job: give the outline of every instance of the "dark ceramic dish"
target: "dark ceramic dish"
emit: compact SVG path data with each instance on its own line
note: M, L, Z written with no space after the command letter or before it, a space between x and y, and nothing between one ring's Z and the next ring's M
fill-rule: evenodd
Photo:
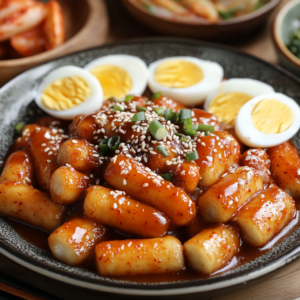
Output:
M33 101L39 85L43 77L51 70L60 66L72 64L83 67L92 60L100 56L111 54L129 54L139 56L148 64L155 60L165 57L184 55L197 57L208 60L216 61L223 66L226 78L239 77L246 77L260 80L273 86L277 92L285 93L300 103L300 81L285 71L251 56L224 47L188 40L162 38L160 39L147 39L99 47L69 55L34 68L20 75L0 89L0 160L2 160L8 148L12 144L14 136L14 125L21 120L31 123L42 116ZM105 278L86 270L69 266L59 262L52 257L51 253L40 249L27 242L18 235L6 221L0 218L0 253L28 268L39 273L61 281L94 290L125 295L138 295L149 296L162 295L167 296L199 293L216 290L252 280L269 273L281 267L300 256L300 226L290 236L266 254L250 262L209 279L183 281L174 283L167 282L146 284L116 280ZM300 131L294 139L298 151L300 148Z
M219 42L226 42L247 37L250 33L254 31L267 21L269 16L280 3L281 0L271 0L261 8L251 13L235 18L228 20L222 20L214 24L209 23L206 19L198 17L192 20L189 19L173 18L163 16L159 16L141 7L138 0L122 0L123 4L130 14L139 21L160 34L193 38L198 38L205 40Z

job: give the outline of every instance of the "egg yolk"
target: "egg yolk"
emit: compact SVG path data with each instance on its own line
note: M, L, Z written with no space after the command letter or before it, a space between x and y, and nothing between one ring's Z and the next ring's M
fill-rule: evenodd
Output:
M54 110L66 110L74 107L84 102L88 98L91 93L91 88L83 78L76 76L72 77L69 77L58 79L51 83L47 85L43 92L41 97L42 101L46 108Z
M164 62L157 67L155 71L154 77L155 81L161 85L166 87L177 88L184 88L192 86L198 83L203 80L204 74L201 68L195 64L191 62L182 60L170 60Z
M270 134L274 134L281 133L285 131L292 125L293 121L293 114L289 107L283 103L277 100L268 99L258 102L252 111L251 117L254 125L258 130L264 133Z
M244 104L253 98L253 97L247 94L240 92L232 92L228 93L221 93L216 96L210 103L208 110L214 114L221 121L225 123L233 126L237 117L239 111Z
M104 101L110 98L115 97L119 99L125 97L130 91L132 89L133 83L131 76L127 72L127 71L115 65L100 65L91 70L91 72L98 80L101 84L104 96Z

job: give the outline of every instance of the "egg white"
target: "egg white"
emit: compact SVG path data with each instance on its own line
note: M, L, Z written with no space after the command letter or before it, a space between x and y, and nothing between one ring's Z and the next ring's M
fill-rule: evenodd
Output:
M65 119L69 120L73 119L76 115L83 114L85 115L90 114L100 109L103 103L103 95L102 88L97 79L87 71L81 68L74 66L64 66L50 72L43 80L39 88L35 101L38 106L47 113L52 116L61 119ZM72 108L64 110L59 111L50 109L45 106L42 101L42 94L45 89L47 85L52 83L56 80L61 79L67 77L72 77L74 76L78 76L85 80L91 89L91 93L89 97L82 103Z
M294 100L283 94L277 93L273 93L271 94L267 94L256 97L251 100L243 105L238 114L235 125L235 131L239 139L245 144L251 147L256 147L267 148L275 146L280 144L290 139L296 134L300 127L300 109L298 104ZM290 108L293 114L293 122L291 126L285 131L281 133L275 134L267 134L260 131L255 127L252 121L251 116L253 110L256 104L261 101L267 99L272 99L277 100L283 103Z
M134 95L141 95L145 90L147 85L148 77L148 71L147 66L143 60L138 57L130 55L121 54L112 55L104 56L94 60L87 64L84 68L85 70L90 71L96 67L108 64L117 66L125 70L130 76L132 80L133 84L131 89L127 94Z
M215 97L221 93L239 92L247 94L250 96L255 97L265 94L273 93L275 92L272 86L269 85L263 82L257 80L245 78L232 78L221 83L216 90L209 94L205 101L204 105L204 109L209 112L209 106L211 102Z
M185 105L194 105L203 103L208 94L218 87L220 83L223 78L224 72L222 67L218 63L204 60L198 58L186 56L180 56L176 57L170 57L158 60L150 64L148 68L149 70L149 76L148 85L151 91L154 93L161 91L164 95L173 99ZM204 76L202 80L198 83L189 87L183 88L172 88L163 86L156 82L154 78L155 72L158 66L166 61L170 60L182 60L194 63L196 65L201 68Z

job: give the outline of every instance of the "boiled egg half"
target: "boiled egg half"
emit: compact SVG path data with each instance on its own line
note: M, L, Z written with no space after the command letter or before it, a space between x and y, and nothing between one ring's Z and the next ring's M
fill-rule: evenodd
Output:
M127 94L136 95L141 95L146 89L148 77L148 70L144 61L138 57L130 55L119 54L117 55L108 55L94 60L85 66L85 70L89 71L99 82L101 85L103 90L104 100L115 97L115 98L120 99L124 98Z
M222 67L217 63L200 59L198 58L186 56L180 56L176 57L171 57L158 60L149 65L149 76L148 85L151 91L154 93L161 91L164 95L180 102L185 105L194 105L202 103L204 101L208 94L218 87L223 77L224 72Z
M39 107L50 115L62 119L73 119L76 115L83 114L90 114L100 109L103 103L103 94L101 86L95 77L85 70L75 66L65 66L54 70L47 75L43 80L39 88L37 95L35 99L36 103Z
M278 145L290 139L296 134L300 127L300 109L298 104L292 99L283 94L277 93L272 93L270 94L262 95L254 98L242 106L238 114L235 125L235 131L239 139L245 144L251 147L255 147L266 148Z
M206 99L204 105L204 109L212 113L222 122L230 126L234 126L237 115L242 106L253 98L264 94L275 93L274 89L269 85L260 81L252 79L242 78L244 79L236 78L232 78L221 83L217 89L210 94Z

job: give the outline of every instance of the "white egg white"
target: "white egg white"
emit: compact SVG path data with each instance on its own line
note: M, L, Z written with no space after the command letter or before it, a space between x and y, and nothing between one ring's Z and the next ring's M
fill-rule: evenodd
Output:
M85 70L90 71L96 67L103 65L114 65L119 67L125 70L130 76L132 80L133 84L131 89L127 94L134 95L142 95L146 88L148 79L148 71L147 66L143 60L138 57L130 55L121 54L112 55L104 56L94 60L87 64L84 68Z
M161 91L163 95L171 98L185 105L194 105L203 103L208 94L218 87L220 83L223 78L224 72L222 67L218 63L204 60L198 58L186 56L179 56L177 57L170 57L158 60L154 62L149 65L149 76L148 85L151 91L154 93ZM167 87L163 86L156 82L154 78L155 72L158 66L168 60L182 60L191 62L195 64L200 67L203 72L204 76L202 80L198 83L192 86L184 88L175 88Z
M83 114L85 115L90 114L100 109L103 103L103 95L102 88L97 79L87 71L81 68L74 66L64 66L50 72L43 80L38 90L37 95L35 99L36 104L43 110L50 115L57 118L62 119L72 120L76 115ZM89 97L82 103L72 108L64 110L59 111L50 109L44 106L41 96L47 85L52 83L56 80L68 77L72 77L74 76L78 76L85 80L91 89L91 93Z
M251 147L256 147L267 148L275 146L280 144L290 139L296 134L300 127L300 109L298 104L292 99L283 94L277 93L273 93L271 94L267 94L256 97L251 100L243 105L238 114L235 125L235 131L239 139L245 144ZM285 131L281 133L275 134L267 134L260 131L255 127L252 121L251 116L253 110L257 103L266 99L272 99L277 100L283 103L290 108L293 114L293 122L291 126Z
M204 106L205 111L209 111L209 107L210 103L215 97L221 93L239 92L247 94L253 97L253 98L264 94L274 93L275 92L272 86L257 80L245 78L232 78L221 83L216 90L209 94L205 101Z

